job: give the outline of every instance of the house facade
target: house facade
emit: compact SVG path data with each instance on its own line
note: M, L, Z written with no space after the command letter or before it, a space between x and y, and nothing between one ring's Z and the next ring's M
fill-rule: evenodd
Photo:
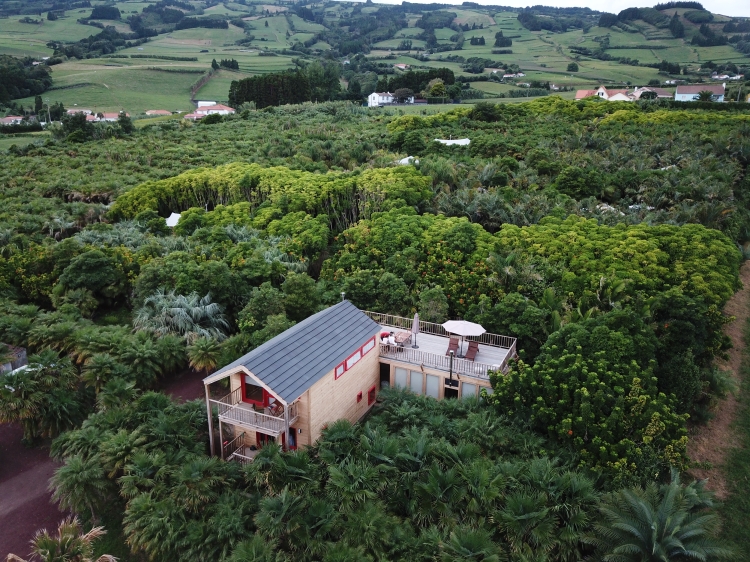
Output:
M190 119L197 120L212 114L227 115L235 113L235 109L231 107L222 104L200 105L200 101L199 104L195 111L184 116L185 119Z
M713 85L706 84L704 85L678 85L676 89L675 98L676 101L697 101L701 91L710 91L712 94L712 100L716 102L723 102L725 93L725 83Z
M259 449L270 442L277 442L286 450L314 444L328 424L340 419L357 422L374 406L379 388L385 387L409 388L412 392L439 399L479 396L482 387L491 392L488 370L506 370L508 360L515 355L515 338L488 334L481 336L477 358L471 361L445 353L450 343L449 336L440 325L420 321L418 334L411 333L413 319L362 311L346 300L310 317L204 379L212 454L245 463L251 462ZM212 409L218 410L218 427L213 427ZM394 334L390 339L380 336Z
M387 92L372 92L368 97L368 107L379 107L377 106L393 103L394 98L392 93Z

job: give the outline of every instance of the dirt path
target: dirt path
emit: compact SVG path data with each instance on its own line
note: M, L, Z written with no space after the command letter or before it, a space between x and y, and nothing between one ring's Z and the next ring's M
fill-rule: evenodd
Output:
M712 466L710 470L693 469L689 472L696 478L709 478L707 487L713 490L719 499L725 499L728 493L727 484L721 469L730 450L738 445L736 437L733 433L731 426L736 414L738 399L733 395L729 395L718 403L713 412L714 417L707 425L692 428L688 448L688 455L694 462L709 462ZM743 334L750 311L750 260L741 266L740 277L743 287L727 303L723 311L728 315L734 316L735 320L725 326L724 331L731 339L733 347L729 352L729 360L718 362L719 368L730 371L734 379L739 383L740 371L744 350Z
M26 448L21 444L22 430L18 424L1 424L0 429L0 560L4 560L9 552L22 556L29 554L29 541L39 528L54 529L65 515L51 501L47 487L49 479L58 465L49 456L49 443L33 448Z

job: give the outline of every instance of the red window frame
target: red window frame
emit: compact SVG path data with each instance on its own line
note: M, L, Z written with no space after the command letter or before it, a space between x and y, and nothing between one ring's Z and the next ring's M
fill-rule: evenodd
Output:
M361 390L360 392L358 392L356 401L357 403L361 402L363 398L363 394Z
M338 379L350 369L354 367L364 356L376 347L376 336L373 336L353 352L343 361L334 368L334 378Z
M264 388L259 385L253 385L260 387L263 392L263 400L261 401L251 400L246 398L246 382L245 378L248 375L243 375L241 378L241 393L242 401L263 408L267 407L270 399L272 395Z
M368 388L368 406L373 404L375 402L377 391L377 385L373 385L369 390Z

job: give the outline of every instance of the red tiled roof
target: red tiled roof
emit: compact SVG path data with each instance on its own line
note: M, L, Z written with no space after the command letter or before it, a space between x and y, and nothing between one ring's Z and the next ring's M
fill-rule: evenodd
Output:
M234 108L225 105L219 104L215 104L217 105L206 106L202 106L198 108L197 107L197 111L218 110L225 110L233 112L235 111Z
M576 94L575 99L584 99L582 98L590 97L596 95L597 91L598 90L578 90Z

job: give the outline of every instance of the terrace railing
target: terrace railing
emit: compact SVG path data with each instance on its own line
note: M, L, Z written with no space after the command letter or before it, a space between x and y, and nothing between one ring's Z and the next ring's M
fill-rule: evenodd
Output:
M480 336L470 336L463 338L467 341L476 341L481 344L515 351L516 338L486 332ZM413 318L408 318L382 313L367 311L362 311L378 324L385 326L390 326L408 331L412 330ZM439 324L419 320L419 328L421 333L447 337L451 335Z
M276 416L262 412L258 412L247 406L242 405L241 387L217 400L210 400L210 402L217 406L220 421L239 425L272 435L277 435L285 431L285 420L283 412ZM289 425L293 424L298 418L298 411L297 402L288 406L288 412Z
M380 345L380 356L414 364L435 368L444 371L450 371L450 357L433 353L421 351L407 346L403 347L395 345ZM453 373L485 379L489 378L488 371L495 369L503 370L504 365L495 366L487 364L475 362L460 358L454 356L452 367Z

